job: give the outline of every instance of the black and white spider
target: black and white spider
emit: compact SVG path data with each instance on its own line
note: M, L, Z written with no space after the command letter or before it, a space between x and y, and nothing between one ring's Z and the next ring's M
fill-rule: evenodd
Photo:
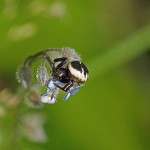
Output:
M37 73L37 78L42 85L46 85L47 89L46 88L46 93L41 95L41 102L45 103L49 103L51 104L56 102L57 94L60 89L66 92L65 97L64 95L63 99L66 100L70 97L69 96L77 93L79 89L77 89L81 86L86 82L88 78L89 72L87 68L83 62L81 62L81 60L80 56L76 53L74 49L70 48L50 48L30 56L26 58L21 68L17 73L18 80L22 83L24 87L28 87L29 82L31 77L30 69L32 66L33 62L37 61L38 59L42 59L42 63L40 67L38 68ZM52 71L48 71L46 65L47 61Z

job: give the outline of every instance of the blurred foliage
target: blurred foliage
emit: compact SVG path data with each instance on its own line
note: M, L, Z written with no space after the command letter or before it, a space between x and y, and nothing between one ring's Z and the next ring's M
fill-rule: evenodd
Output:
M115 1L93 0L72 1L66 0L62 1L46 0L28 0L24 1L18 0L0 0L0 31L1 35L0 54L0 143L0 149L31 150L29 149L41 150L46 149L63 150L89 150L93 149L112 150L146 150L150 149L149 138L150 140L150 91L150 57L149 53L150 47L150 0L128 0L124 1L114 0ZM33 100L39 96L35 94L33 88L26 91L19 86L16 80L15 74L18 67L27 56L47 48L60 47L69 46L75 48L83 58L83 62L89 66L90 74L89 80L85 86L81 88L79 93L73 96L66 102L61 101L59 96L58 103L54 105L41 105ZM29 104L28 97L31 101Z

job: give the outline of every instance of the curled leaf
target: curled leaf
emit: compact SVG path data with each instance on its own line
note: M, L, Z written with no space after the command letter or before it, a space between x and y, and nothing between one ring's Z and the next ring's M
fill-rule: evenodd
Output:
M24 88L27 88L29 84L29 82L31 78L31 73L29 68L23 65L16 73L18 81L19 82L23 85Z
M48 81L50 77L49 76L47 69L44 65L42 65L37 69L37 73L36 76L38 80L42 85L42 86L47 84Z

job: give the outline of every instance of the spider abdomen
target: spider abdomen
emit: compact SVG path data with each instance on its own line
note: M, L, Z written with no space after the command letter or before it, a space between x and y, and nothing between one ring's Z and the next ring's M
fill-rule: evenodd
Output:
M87 81L89 72L87 68L84 64L85 63L83 63L79 61L73 61L69 63L68 66L69 72L72 77L80 83L83 83Z

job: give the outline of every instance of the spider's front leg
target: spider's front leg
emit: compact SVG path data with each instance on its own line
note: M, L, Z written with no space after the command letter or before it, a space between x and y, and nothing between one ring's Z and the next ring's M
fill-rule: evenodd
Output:
M58 88L66 92L66 93L63 98L63 100L67 100L70 96L71 95L72 95L76 94L79 90L78 87L80 86L75 86L75 88L72 81L71 81L69 82L66 84L64 84L66 85L62 87L57 84L55 84Z
M57 65L55 69L56 70L62 68L67 62L67 58L63 57L62 58L58 58L54 59L54 66L55 64L55 63L59 62L61 63Z

